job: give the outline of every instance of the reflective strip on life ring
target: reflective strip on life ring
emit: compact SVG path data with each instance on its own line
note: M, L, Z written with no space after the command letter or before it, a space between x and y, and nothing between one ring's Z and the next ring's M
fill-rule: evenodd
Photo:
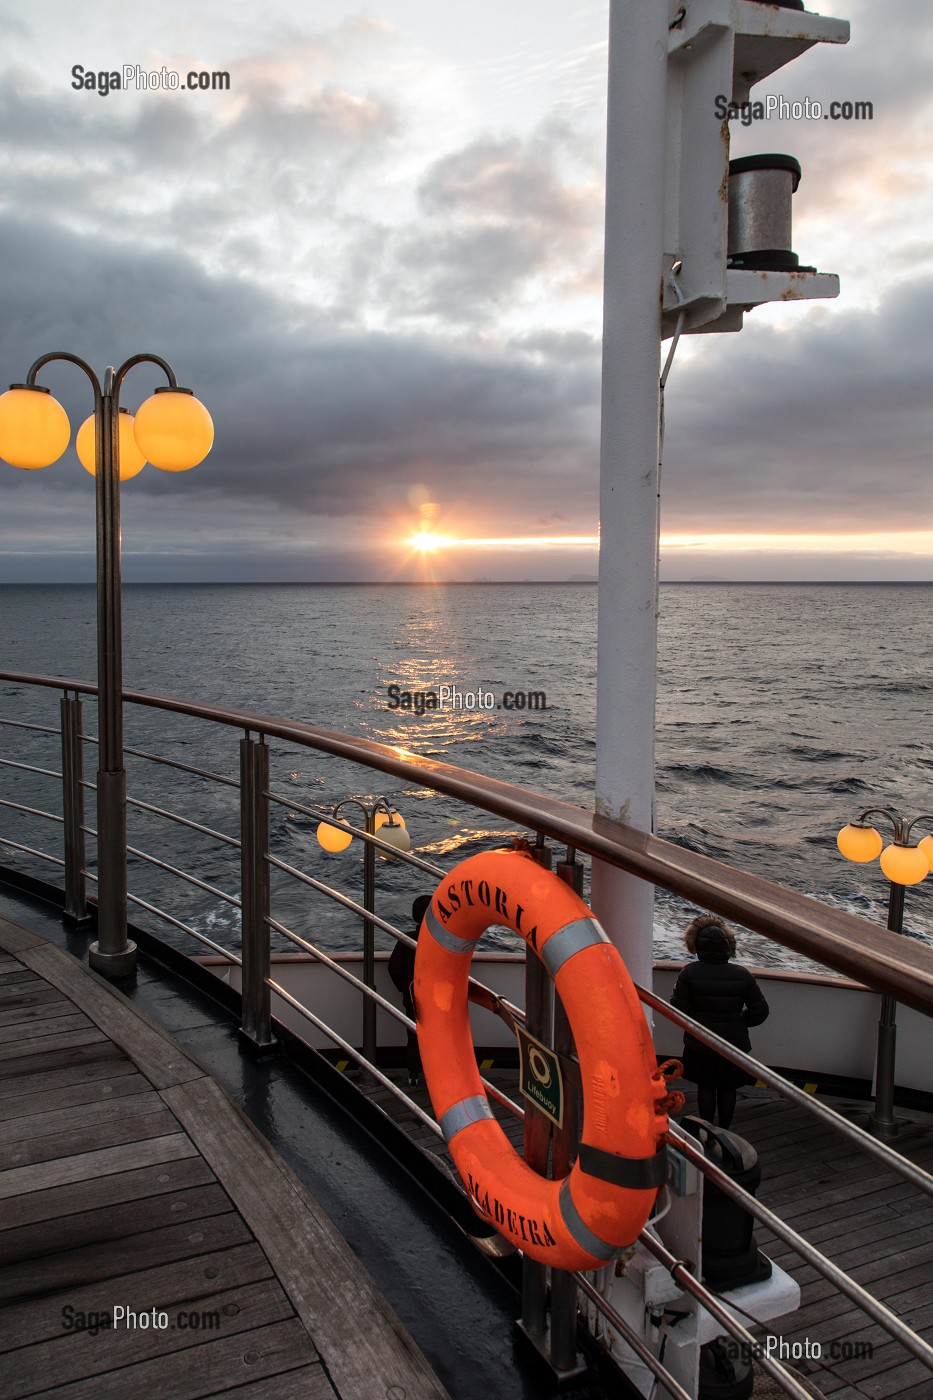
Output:
M500 851L473 856L457 866L436 890L422 926L415 959L414 996L420 1050L431 1101L449 1149L476 1211L529 1257L564 1270L600 1268L639 1236L667 1174L664 1138L668 1124L662 1101L667 1093L638 997L621 957L581 899L565 883L520 852ZM468 984L473 950L487 927L503 925L521 935L549 969L569 1019L580 1063L584 1102L581 1152L566 1178L557 1182L540 1176L519 1157L492 1114L476 1064L469 1021Z

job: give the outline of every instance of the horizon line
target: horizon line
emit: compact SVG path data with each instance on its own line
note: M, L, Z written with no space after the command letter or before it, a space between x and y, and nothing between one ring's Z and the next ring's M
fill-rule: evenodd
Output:
M223 579L180 579L122 580L122 588L153 587L426 587L524 586L547 587L555 586L598 587L598 578L541 579L500 579L478 578L474 579L357 579L353 580ZM659 586L689 586L708 587L731 586L749 587L764 586L857 587L888 586L927 587L933 585L933 579L778 579L697 578L683 579L659 578ZM97 589L94 580L47 580L0 580L0 587L78 587Z

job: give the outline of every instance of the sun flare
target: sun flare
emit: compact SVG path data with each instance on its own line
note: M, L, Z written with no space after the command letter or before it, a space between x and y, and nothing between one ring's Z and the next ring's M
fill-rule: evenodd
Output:
M414 534L409 541L410 546L416 551L423 554L435 553L442 548L449 546L455 542L451 537L423 530Z

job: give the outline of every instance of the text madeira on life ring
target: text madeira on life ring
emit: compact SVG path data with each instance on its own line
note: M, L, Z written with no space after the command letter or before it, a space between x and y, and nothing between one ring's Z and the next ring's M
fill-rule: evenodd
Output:
M667 1179L665 1087L639 1000L621 956L583 902L568 885L521 852L500 851L476 855L459 864L436 890L420 931L415 962L414 993L419 1042L429 1095L450 1151L476 1211L529 1257L567 1271L601 1268L635 1240L649 1217L659 1187ZM492 924L507 926L524 938L552 975L572 1029L580 1063L584 1102L581 1152L566 1178L558 1182L543 1178L519 1157L493 1116L477 1069L469 1022L468 985L472 953L483 932Z

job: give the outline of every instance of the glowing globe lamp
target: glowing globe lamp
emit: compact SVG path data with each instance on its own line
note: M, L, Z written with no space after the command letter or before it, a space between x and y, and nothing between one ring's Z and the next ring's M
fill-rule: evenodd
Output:
M0 456L11 465L26 470L43 469L58 460L68 445L70 438L70 425L65 411L47 389L37 386L11 385L10 389L0 396Z
M841 854L848 860L859 863L870 862L879 856L883 847L882 837L873 827L860 824L848 824L840 830L837 836L837 846Z
M381 810L376 812L375 817L375 831L379 831L386 823L390 821L390 814ZM405 828L406 824L403 818L398 812L393 810L391 814L391 821L395 824Z
M400 851L410 851L411 841L409 834L397 814L393 813L391 817L378 827L378 835L381 840L391 845ZM379 853L382 858L388 861L396 860L396 857L380 849Z
M319 825L316 833L318 842L325 851L332 853L338 853L344 850L351 844L353 837L351 832L341 825L335 825L323 820Z
M186 471L199 464L210 451L214 436L213 422L204 405L187 389L162 387L142 404L135 417L134 431L137 445L145 460L161 470L176 472Z
M119 450L120 466L119 477L122 482L133 478L141 472L146 462L137 445L133 429L134 421L133 417L126 409L120 409L119 418ZM92 475L96 474L95 416L91 415L83 422L76 435L75 446L79 460L84 468Z
M918 843L918 849L922 851L926 856L930 865L931 870L933 870L933 834L924 837Z
M921 882L930 873L930 864L925 852L916 847L895 843L887 847L881 854L880 863L883 872L890 882L902 885L913 885Z

